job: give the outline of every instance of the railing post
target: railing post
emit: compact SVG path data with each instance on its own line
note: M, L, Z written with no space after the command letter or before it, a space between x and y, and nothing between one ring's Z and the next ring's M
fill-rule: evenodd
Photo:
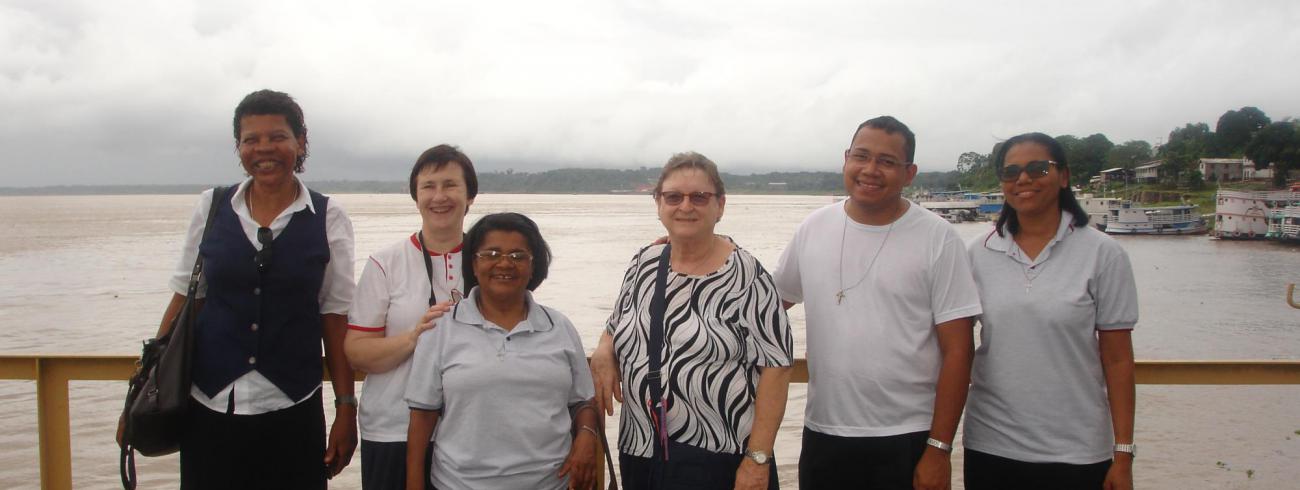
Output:
M60 369L58 360L46 358L36 358L38 423L41 485L42 490L68 490L72 489L71 476L71 463L68 378L66 370Z

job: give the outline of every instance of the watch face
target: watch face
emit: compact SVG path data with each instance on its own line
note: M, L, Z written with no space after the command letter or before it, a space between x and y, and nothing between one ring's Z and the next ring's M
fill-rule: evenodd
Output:
M761 465L767 463L769 458L767 454L763 452L759 451L752 451L748 453L749 458L753 460L756 463Z

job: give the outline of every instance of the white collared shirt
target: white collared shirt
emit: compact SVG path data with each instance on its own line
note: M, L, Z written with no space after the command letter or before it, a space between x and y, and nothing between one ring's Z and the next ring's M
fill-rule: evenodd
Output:
M352 223L337 199L329 199L326 211L326 233L331 256L324 275L318 299L321 314L346 314L351 303L354 289L354 248ZM254 369L233 382L210 399L196 385L191 388L192 398L214 411L226 413L232 393L235 400L234 413L244 415L265 413L290 407L310 397L315 391L300 400L292 400L260 373ZM192 216L180 259L169 285L173 292L183 295L187 293L189 278L196 259L214 192L210 189L203 192ZM231 196L232 207L250 244L258 251L262 248L256 237L259 224L252 218L244 196L253 179L249 178L242 182ZM304 209L317 213L306 186L299 178L300 191L297 198L269 224L273 237L277 237L287 226L295 213ZM201 283L196 297L203 298L206 294L206 284Z

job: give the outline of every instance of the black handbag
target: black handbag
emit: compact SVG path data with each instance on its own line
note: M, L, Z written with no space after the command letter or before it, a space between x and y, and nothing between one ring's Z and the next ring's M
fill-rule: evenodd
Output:
M198 314L197 290L202 279L203 257L199 252L192 271L185 300L169 331L160 338L145 340L137 372L131 377L123 411L125 425L120 457L120 471L124 488L131 490L136 486L134 453L152 457L178 452L190 398L193 339L192 331ZM213 197L203 233L204 239L213 222L217 208L229 198L228 191L232 187L218 187L213 190Z

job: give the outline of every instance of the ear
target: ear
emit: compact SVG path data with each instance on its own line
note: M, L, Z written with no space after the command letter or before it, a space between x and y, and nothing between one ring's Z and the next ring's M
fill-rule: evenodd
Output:
M721 195L716 198L718 202L719 210L717 221L720 222L723 215L725 211L725 205L726 201L724 195Z
M908 163L905 171L906 173L906 179L904 185L904 187L912 185L914 179L918 172L918 166L914 163Z
M1070 180L1070 173L1067 167L1061 173L1061 187L1068 189Z

